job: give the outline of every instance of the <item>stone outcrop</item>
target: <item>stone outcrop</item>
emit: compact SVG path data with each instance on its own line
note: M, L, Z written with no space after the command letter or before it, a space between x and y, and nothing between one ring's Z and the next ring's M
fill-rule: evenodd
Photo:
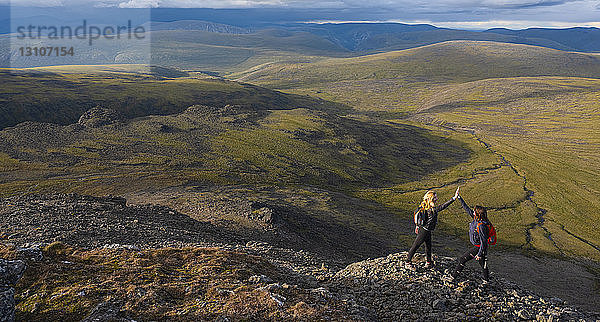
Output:
M115 110L111 109L98 107L95 107L82 114L78 121L78 124L88 127L99 127L119 122L123 120L123 116Z
M25 270L26 266L24 262L19 260L11 261L0 258L0 322L14 321L15 315L15 302L14 295L15 293L14 286L22 276Z
M222 241L236 239L214 229L210 224L196 221L167 207L150 205L142 205L128 206L125 199L116 197L94 197L71 194L55 194L43 196L23 196L0 200L0 231L8 234L6 240L19 246L28 243L48 244L56 241L60 241L71 245L85 247L110 247L114 244L131 245L142 248L181 247L188 245L209 246L218 246ZM34 253L25 256L36 256ZM22 251L27 254L32 251Z

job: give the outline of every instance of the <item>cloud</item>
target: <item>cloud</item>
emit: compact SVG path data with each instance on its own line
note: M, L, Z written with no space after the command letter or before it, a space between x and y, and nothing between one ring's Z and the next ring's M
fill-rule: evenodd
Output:
M501 0L494 0L492 1L483 1L482 4L490 8L518 9L521 8L547 7L555 6L565 4L571 2L578 1L580 0L547 0L535 1L537 0L525 1Z
M242 8L265 7L285 7L288 3L284 0L199 0L127 0L114 5L123 8L155 8L159 7L164 8ZM112 1L103 1L101 6L108 6L112 4Z
M119 8L155 8L159 7L160 0L129 0L129 1L120 3L118 5Z
M424 23L428 23L435 24L435 26L440 27L459 29L482 30L494 28L522 29L531 28L567 28L572 27L575 25L569 22L553 21L531 21L509 20L492 20L490 21L462 21L440 22L421 22ZM600 28L600 22L585 22L583 23L577 23L576 26L581 27L593 27Z
M159 0L160 7L167 8L246 8L268 6L285 6L286 1L280 0L200 0L202 1L194 0Z
M415 11L450 10L468 11L486 9L513 9L557 6L573 2L591 2L600 7L599 0L441 0L437 1L415 0L307 0L10 0L12 5L21 6L67 6L71 4L88 4L101 7L111 6L127 8L137 7L142 8L237 8L270 7L299 8L307 9L322 8L377 8L391 11L404 10Z
M110 7L127 8L280 8L282 13L265 19L271 21L342 20L363 21L423 21L445 26L484 29L490 26L525 26L529 23L533 26L558 26L562 23L571 26L585 23L592 25L600 20L600 0L419 0L12 0L11 5L58 7L80 6L85 4L100 8ZM478 23L486 27L477 27ZM227 23L236 24L232 21Z
M326 1L334 7L363 8L387 8L391 9L398 8L450 8L470 10L479 8L500 9L507 9L554 6L577 1L586 1L584 0L443 0L435 1L413 0L372 0L368 1L362 0L340 0L336 1ZM283 2L289 6L312 6L322 2L315 0L288 0ZM590 0L596 2L595 0Z
M63 0L9 0L8 3L12 6L19 6L40 7L57 7L64 6L65 4Z

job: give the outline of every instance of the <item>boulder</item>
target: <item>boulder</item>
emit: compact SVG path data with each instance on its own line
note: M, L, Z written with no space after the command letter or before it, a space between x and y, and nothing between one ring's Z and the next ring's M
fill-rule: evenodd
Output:
M99 127L119 122L123 120L122 115L116 111L111 109L98 107L94 107L83 114L79 119L78 124L87 127L93 127L91 128Z
M14 294L15 292L13 287L22 276L25 270L26 266L24 262L19 260L11 261L3 259L0 259L0 322L14 321L15 315L15 304Z
M41 261L43 258L42 250L40 248L36 246L31 246L33 247L18 248L16 252L19 259L34 261Z
M14 286L21 277L25 270L26 266L24 262L20 260L8 261L10 260L2 259L0 257L0 287L10 287Z
M253 275L247 280L251 283L257 283L255 284L262 283L272 283L273 281L272 279L264 275Z

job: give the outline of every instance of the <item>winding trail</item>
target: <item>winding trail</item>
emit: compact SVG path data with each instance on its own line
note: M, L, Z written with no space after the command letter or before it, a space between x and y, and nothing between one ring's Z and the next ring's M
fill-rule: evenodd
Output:
M486 168L484 173L474 172L469 180L474 178L477 174L484 174L492 170L496 170L505 167L509 167L517 176L523 180L523 185L522 187L526 195L525 199L519 201L516 205L497 208L488 208L490 209L497 210L516 209L520 203L527 201L531 202L536 208L536 215L537 221L530 224L525 230L526 242L520 248L533 248L532 244L533 238L531 234L532 230L538 227L544 231L544 236L550 241L560 254L564 256L566 254L559 247L552 237L552 233L544 226L545 220L544 216L547 212L547 210L540 207L533 199L535 192L527 187L528 182L526 176L518 171L514 165L503 155L494 149L491 144L490 144L477 135L475 129L460 127L453 127L442 124L438 124L431 122L426 122L427 125L438 127L454 132L466 132L472 135L475 140L476 140L489 151L498 157L502 161L500 164L490 168ZM447 184L442 185L439 187L444 187L449 185L467 181L463 179L459 179ZM569 234L586 243L598 250L600 250L600 248L570 233ZM562 228L568 233L564 227Z
M510 167L515 174L524 180L523 188L526 193L526 200L530 201L537 209L537 215L536 213L537 222L530 224L526 231L526 243L520 247L524 248L527 247L532 247L531 243L532 241L531 231L537 227L541 228L545 233L545 237L552 242L552 243L562 256L566 254L561 250L553 239L552 234L544 225L545 219L544 217L548 211L538 206L538 204L533 199L535 192L527 188L527 179L525 175L520 173L503 155L493 149L491 145L484 141L476 134L474 129L461 128L460 130L466 131L472 135L479 142L483 145L490 151L502 159L504 164ZM560 224L562 230L569 235L600 252L600 246L596 245L589 241L581 237L574 234L566 229L564 225Z
M583 238L572 233L565 228L564 225L561 225L561 229L567 233L568 234L586 244L600 252L600 247Z
M515 174L523 180L523 189L526 194L526 198L522 201L528 201L535 205L537 222L531 223L526 230L526 243L521 246L523 248L528 247L532 248L532 238L531 231L537 227L541 228L545 232L544 236L551 242L561 255L565 255L563 251L558 246L552 237L552 233L544 226L545 219L544 217L547 212L547 210L540 207L533 199L535 192L526 187L528 182L526 176L520 173L506 157L497 151L493 149L491 145L479 137L474 129L463 128L459 129L469 133L481 144L488 150L500 158L504 165L508 166Z

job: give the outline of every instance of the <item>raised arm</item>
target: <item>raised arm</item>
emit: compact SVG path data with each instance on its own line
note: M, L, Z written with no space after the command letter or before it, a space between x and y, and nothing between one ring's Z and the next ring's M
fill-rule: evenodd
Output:
M463 208L468 215L472 218L474 217L474 215L473 211L462 198L461 196L458 196L458 198L461 203Z
M451 204L458 198L460 197L459 194L459 188L458 186L454 196L448 201L442 205L437 207L436 211L441 211L445 209Z
M455 199L454 197L452 198L448 201L442 205L437 207L437 211L441 211L445 209L456 200Z

